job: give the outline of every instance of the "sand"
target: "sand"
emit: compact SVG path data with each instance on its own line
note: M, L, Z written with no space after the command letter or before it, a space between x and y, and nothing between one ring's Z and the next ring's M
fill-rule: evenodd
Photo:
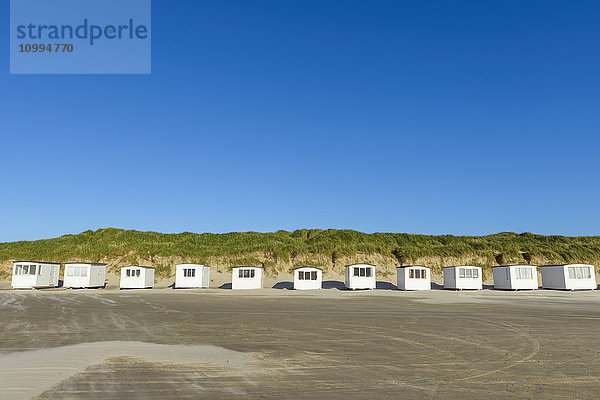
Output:
M85 343L74 345L5 354L0 355L0 399L30 399L41 394L61 382L83 372L92 365L101 364L114 357L129 357L156 363L181 364L210 364L231 368L238 369L246 365L251 358L246 354L208 345L197 345L193 346L179 345L165 345L132 341L108 341L104 342Z
M5 389L0 398L72 399L228 399L241 397L249 399L318 399L459 398L463 399L558 398L596 398L600 382L600 291L566 292L544 290L516 292L486 290L475 292L434 290L426 292L321 290L297 292L290 290L265 289L241 292L221 289L193 290L158 289L129 291L97 290L0 291L0 384Z

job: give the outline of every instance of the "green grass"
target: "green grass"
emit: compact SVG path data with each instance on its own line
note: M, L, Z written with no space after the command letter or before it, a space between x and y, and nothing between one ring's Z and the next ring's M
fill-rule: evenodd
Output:
M434 236L397 233L381 233L367 234L350 230L331 230L303 229L292 232L280 231L269 233L246 232L221 234L196 233L166 234L106 228L52 239L6 243L0 243L0 261L5 265L14 260L39 260L61 262L80 260L110 262L113 267L139 263L160 267L160 275L168 275L172 264L183 261L205 263L226 270L234 266L245 265L263 266L268 273L287 272L292 266L309 265L338 270L346 263L363 260L377 263L388 269L401 264L429 264L437 268L463 262L469 262L486 268L501 263L530 263L534 264L584 262L596 264L600 261L600 237L573 237L536 235L531 233L502 233L485 236Z

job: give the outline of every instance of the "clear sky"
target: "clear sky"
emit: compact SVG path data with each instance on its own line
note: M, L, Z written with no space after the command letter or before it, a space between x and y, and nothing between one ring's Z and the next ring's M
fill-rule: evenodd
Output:
M131 75L9 75L8 2L2 2L0 25L4 46L0 79L1 186L0 205L0 241L39 239L104 227L170 232L206 232L294 230L300 228L345 228L368 231L477 235L509 231L572 235L598 235L600 223L600 3L596 1L373 1L361 0L241 1L152 0L152 75Z

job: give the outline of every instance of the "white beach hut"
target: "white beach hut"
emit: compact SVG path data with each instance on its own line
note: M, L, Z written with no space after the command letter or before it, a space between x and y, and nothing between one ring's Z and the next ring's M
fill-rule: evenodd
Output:
M354 264L346 266L345 282L345 286L349 289L355 290L358 289L376 289L375 266L368 264Z
M13 263L13 270L11 286L15 289L27 289L47 287L58 287L59 273L60 263L54 263L34 261L17 261Z
M176 273L175 288L209 288L209 282L210 267L205 265L197 264L176 264Z
M262 288L262 268L256 267L235 267L232 271L232 289L258 289Z
M105 284L106 270L106 264L102 263L84 263L74 262L72 263L65 263L63 287L76 288L92 288L103 287Z
M538 289L538 279L536 266L526 265L509 265L505 266L499 266L493 267L494 288L498 289L519 290L523 289L530 290Z
M473 289L478 290L482 289L482 268L473 266L455 266L451 267L447 267L443 269L444 281L444 289L455 289L459 290L468 289Z
M312 267L301 267L294 269L294 289L301 290L322 289L322 270L318 268Z
M576 290L593 290L597 288L594 266L587 264L568 264L564 265L553 265L541 266L542 288L547 289Z
M422 266L405 266L397 268L397 288L400 290L431 290L431 283L430 268Z
M130 266L121 268L120 289L135 289L152 288L154 285L154 268L145 266Z

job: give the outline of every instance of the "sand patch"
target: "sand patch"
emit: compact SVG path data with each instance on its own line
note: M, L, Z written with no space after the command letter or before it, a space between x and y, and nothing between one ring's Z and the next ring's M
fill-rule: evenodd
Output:
M206 364L232 368L242 368L252 360L247 354L215 346L205 345L186 346L182 345L169 345L138 342L116 341L108 341L73 345L54 348L5 354L0 356L0 399L29 399L39 395L64 380L83 372L90 366L102 363L112 357L131 357L157 363L180 364Z

